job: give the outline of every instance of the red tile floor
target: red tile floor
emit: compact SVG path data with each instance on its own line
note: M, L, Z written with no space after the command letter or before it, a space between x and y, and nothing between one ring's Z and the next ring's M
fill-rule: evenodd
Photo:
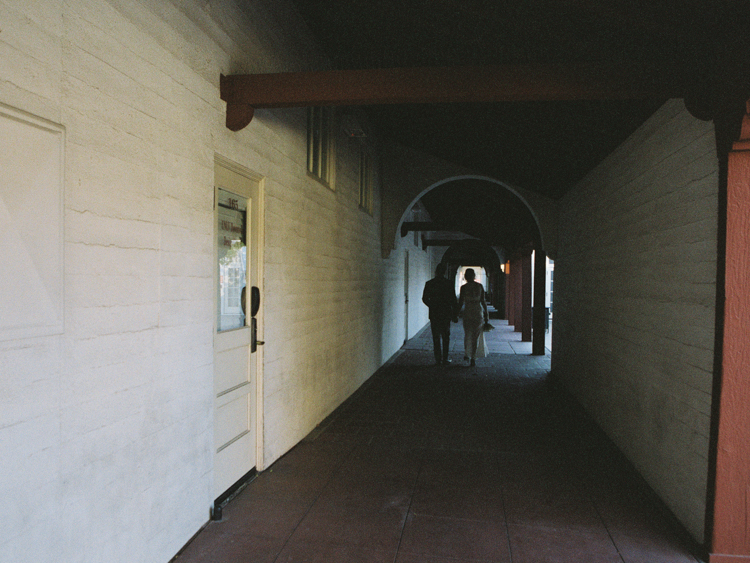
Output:
M489 357L478 359L476 369L464 365L461 325L452 325L453 365L434 367L429 328L423 331L302 442L261 474L224 507L222 521L210 522L176 558L174 563L285 563L289 562L352 563L695 563L690 542L680 528L602 434L548 377L550 359L528 355L518 336L502 321L492 320L497 329L488 335Z

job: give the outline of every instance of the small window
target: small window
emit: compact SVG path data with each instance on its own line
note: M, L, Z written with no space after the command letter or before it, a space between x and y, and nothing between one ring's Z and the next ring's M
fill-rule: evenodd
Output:
M373 211L372 174L372 159L367 147L364 143L361 145L360 156L359 199L359 204L360 208L372 216Z
M307 165L308 173L332 189L334 188L333 177L334 168L333 163L334 115L332 107L313 107L308 109L308 152Z
M242 289L246 284L247 260L247 251L246 238L248 199L219 188L217 192L218 217L217 242L218 274L217 328L218 332L239 328L245 325L245 316L241 300Z

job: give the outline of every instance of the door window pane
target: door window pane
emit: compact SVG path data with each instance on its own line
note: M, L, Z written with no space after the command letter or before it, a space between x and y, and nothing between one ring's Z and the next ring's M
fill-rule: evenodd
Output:
M241 299L242 291L246 284L247 260L246 231L247 209L248 199L218 188L218 217L217 240L218 273L219 277L218 292L217 331L223 331L239 328L245 325L244 307Z

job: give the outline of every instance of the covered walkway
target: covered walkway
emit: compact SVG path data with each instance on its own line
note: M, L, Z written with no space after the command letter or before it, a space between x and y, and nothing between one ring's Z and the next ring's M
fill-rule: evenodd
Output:
M224 508L222 521L210 522L174 560L180 563L270 562L371 563L565 563L671 563L696 561L689 540L635 473L569 397L549 378L550 358L522 353L524 345L503 321L493 320L489 356L470 369L461 364L462 332L453 324L454 365L434 368L428 329L423 331L300 444L255 479Z

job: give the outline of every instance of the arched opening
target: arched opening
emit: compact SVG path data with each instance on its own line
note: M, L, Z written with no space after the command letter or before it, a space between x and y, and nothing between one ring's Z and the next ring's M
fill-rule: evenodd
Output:
M417 195L402 214L399 226L400 236L406 236L409 232L420 231L424 247L444 249L440 260L448 264L450 273L455 276L459 267L475 266L485 270L487 278L486 287L490 301L498 312L501 319L507 319L517 332L521 332L523 341L534 342L533 353L539 355L545 354L546 310L544 304L547 273L542 231L537 217L528 202L515 190L500 181L485 176L456 176L437 181ZM418 204L429 219L421 221L405 221L405 216ZM541 290L535 296L532 292L532 251L538 256L536 285ZM535 314L533 307L534 301L541 304Z
M450 275L455 276L456 292L462 283L463 272L468 267L472 267L477 271L482 271L484 278L482 282L488 295L488 299L505 319L505 281L503 269L504 258L499 255L498 250L483 241L475 239L456 240L446 248L442 254L441 261L449 266Z
M475 281L481 284L484 288L485 292L489 293L489 280L488 274L484 267L473 265L462 265L457 271L455 282L455 289L456 293L459 293L461 287L466 283L465 274L468 269L474 270L475 274Z
M545 238L537 213L525 198L516 190L505 183L490 177L478 175L462 175L445 178L430 185L417 194L402 211L398 229L403 237L405 218L416 203L421 201L430 216L435 227L448 227L440 231L459 231L484 241L493 246L500 246L507 249L537 242L541 249L545 248Z

